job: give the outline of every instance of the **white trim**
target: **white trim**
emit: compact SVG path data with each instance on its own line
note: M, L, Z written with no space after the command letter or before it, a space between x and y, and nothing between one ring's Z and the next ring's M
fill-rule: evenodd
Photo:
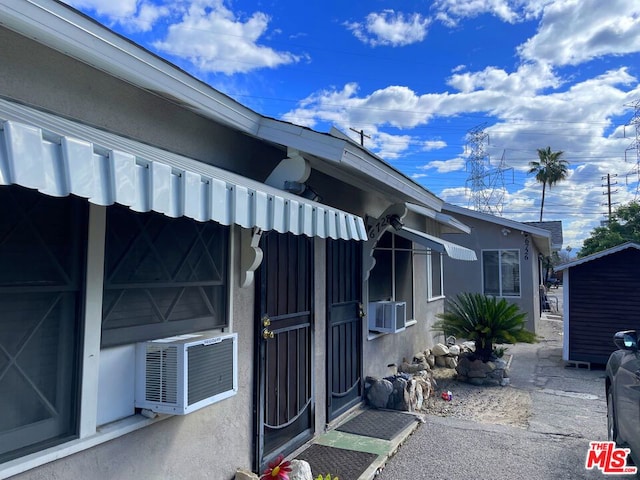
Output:
M562 265L555 267L555 270L558 271L567 270L571 268L582 264L588 262L625 250L629 248L633 248L640 251L640 245L636 243L632 242L627 242L620 245L601 251L592 254L587 256Z
M500 294L495 297L502 298L522 298L522 258L521 251L517 248L504 248L502 249L489 248L481 250L481 279L482 293L486 296L484 281L485 276L484 273L484 252L498 252L498 257L499 277L498 279ZM503 295L502 282L502 262L501 253L503 252L517 252L518 256L519 290L519 295Z
M74 440L3 463L0 467L0 480L5 479L18 474L48 463L80 452L135 431L172 416L159 416L153 419L146 418L141 415L135 415L113 423L98 428L94 435L79 439Z
M105 238L106 226L106 208L90 204L88 220L87 261L86 270L84 320L83 318L84 344L82 358L82 363L79 367L81 374L81 391L79 419L79 435L81 439L95 434L97 423L98 388L100 360L100 344L102 324L102 312L103 291Z

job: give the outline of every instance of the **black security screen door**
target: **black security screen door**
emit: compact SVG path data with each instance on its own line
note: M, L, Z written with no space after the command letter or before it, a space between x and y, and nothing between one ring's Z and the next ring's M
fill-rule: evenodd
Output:
M328 421L333 419L360 401L362 396L362 307L361 303L362 279L362 251L360 243L340 240L330 240L327 244L327 296L328 316L327 339L327 411Z
M265 255L259 272L257 290L258 303L256 325L258 352L257 447L256 462L260 470L274 456L281 453L286 455L304 443L313 434L312 365L312 304L313 254L312 241L309 237L271 232L263 236L261 246Z

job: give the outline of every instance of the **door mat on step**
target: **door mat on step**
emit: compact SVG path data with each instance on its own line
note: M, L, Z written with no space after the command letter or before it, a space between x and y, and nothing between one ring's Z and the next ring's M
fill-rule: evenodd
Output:
M399 433L417 420L415 416L399 412L375 410L367 410L335 429L338 431L387 440L391 440Z
M297 459L307 461L310 465L314 479L319 475L325 476L329 474L342 480L357 480L362 474L373 462L378 456L373 453L361 452L331 447L318 444L313 444L297 456Z

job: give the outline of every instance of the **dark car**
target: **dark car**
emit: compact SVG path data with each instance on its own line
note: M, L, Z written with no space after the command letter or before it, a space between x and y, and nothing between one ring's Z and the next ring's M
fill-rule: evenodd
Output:
M605 385L607 400L607 420L608 440L615 441L618 446L629 447L635 465L640 465L640 358L638 336L635 330L619 331L614 336L614 342L618 349L610 355L606 368L606 378Z

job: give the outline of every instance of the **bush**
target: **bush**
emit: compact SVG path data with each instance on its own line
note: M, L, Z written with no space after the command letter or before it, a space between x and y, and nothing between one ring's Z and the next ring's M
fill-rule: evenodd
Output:
M434 325L432 329L436 331L446 332L446 334L474 341L476 346L475 356L485 362L492 358L494 345L506 343L513 344L520 342L533 343L537 341L536 335L524 328L526 323L526 313L520 311L518 306L505 300L474 293L462 293L454 299L446 299L445 312L437 315L439 319Z

